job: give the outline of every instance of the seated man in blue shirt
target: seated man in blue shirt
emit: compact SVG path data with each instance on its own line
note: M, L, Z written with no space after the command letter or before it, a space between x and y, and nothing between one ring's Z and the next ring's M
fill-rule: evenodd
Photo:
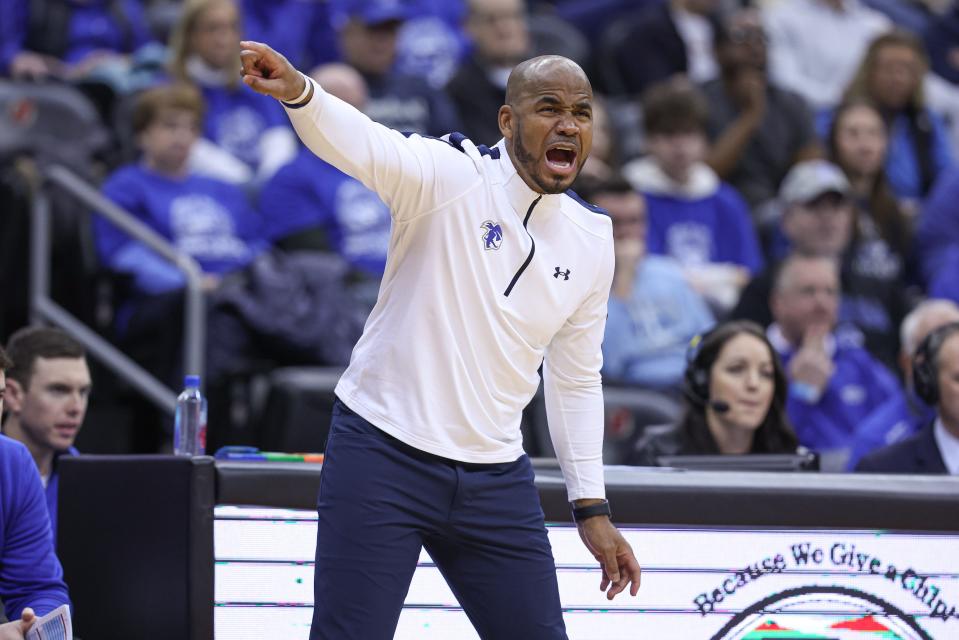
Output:
M583 198L607 211L613 223L615 266L603 347L603 376L606 381L662 389L678 390L686 365L686 355L690 340L713 325L714 319L702 297L689 285L678 262L669 256L649 255L646 250L647 216L644 199L622 178L613 178L602 182L582 180L575 185Z
M839 300L839 269L835 259L797 254L789 257L783 262L774 281L770 302L774 323L767 329L770 340L782 358L790 382L787 410L801 444L821 453L823 470L838 471L845 467L858 425L866 421L887 402L902 401L903 391L893 374L843 333L836 331Z
M42 484L29 452L23 445L0 434L0 597L4 604L6 617L14 621L0 625L0 640L22 640L38 615L44 615L64 604L70 604L61 566L55 554L47 509L44 503ZM0 347L0 415L3 411L3 402L7 388L5 371L13 364Z
M44 327L28 327L13 334L7 344L7 351L14 364L8 372L8 416L3 425L4 434L26 446L35 462L46 490L46 500L55 542L57 537L57 497L59 480L58 460L61 455L77 455L77 450L73 446L84 419L92 384L83 346L65 333L57 329Z

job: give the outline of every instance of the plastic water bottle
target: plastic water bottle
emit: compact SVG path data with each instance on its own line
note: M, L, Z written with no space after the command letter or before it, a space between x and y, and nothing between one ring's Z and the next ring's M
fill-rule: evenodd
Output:
M184 382L185 387L177 399L174 435L174 454L179 455L193 456L204 455L205 449L207 408L206 401L199 390L200 376L186 375Z

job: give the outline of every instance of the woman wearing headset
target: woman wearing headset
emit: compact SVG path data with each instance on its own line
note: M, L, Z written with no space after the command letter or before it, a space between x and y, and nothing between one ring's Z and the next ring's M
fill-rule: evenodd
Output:
M719 325L691 343L684 383L685 412L679 423L668 427L651 427L637 445L632 462L641 465L656 465L657 457L669 455L770 453L796 453L798 442L785 411L787 382L781 362L762 329L756 324L748 321L733 321Z

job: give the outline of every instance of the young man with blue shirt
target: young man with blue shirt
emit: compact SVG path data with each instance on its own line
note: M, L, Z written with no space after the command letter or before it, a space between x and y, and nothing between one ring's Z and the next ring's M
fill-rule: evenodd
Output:
M592 91L583 69L568 59L550 55L526 61L513 69L498 119L504 140L490 150L453 133L444 139L405 136L373 121L325 91L264 44L243 42L244 81L256 90L284 101L298 134L315 153L373 189L390 206L394 227L380 296L339 384L319 497L312 639L391 639L422 548L426 548L482 638L566 639L556 573L531 465L522 448L521 411L537 391L541 364L549 425L581 538L603 568L600 587L610 600L628 587L636 595L641 573L631 548L610 521L602 468L603 401L601 379L601 346L613 269L613 241L610 221L567 191L587 158L592 142Z
M44 485L54 541L57 537L57 498L59 481L58 462L61 455L78 455L74 444L84 420L92 384L83 346L59 329L43 327L28 327L13 334L7 343L7 351L15 364L8 372L8 386L7 403L9 415L3 424L4 434L24 444L31 453Z
M789 382L787 412L801 444L821 453L823 470L838 471L844 469L853 443L857 427L883 408L884 403L902 401L903 392L899 383L892 373L844 334L835 332L839 303L839 268L836 260L828 257L793 254L783 262L774 281L769 303L775 321L767 331L771 342L783 360Z
M732 186L722 181L704 161L707 150L706 126L708 110L703 98L693 86L684 81L671 80L651 88L645 97L643 114L648 155L627 165L624 171L631 184L646 197L649 213L648 249L650 253L670 256L683 266L687 277L718 312L728 311L738 300L740 292L752 276L762 269L763 261L758 238L747 204Z
M189 157L198 139L204 106L202 98L194 88L183 84L157 87L140 95L133 116L133 124L142 153L142 161L118 168L103 184L102 191L105 196L174 244L176 248L197 260L204 272L208 290L215 289L223 275L245 267L266 244L260 239L260 216L250 205L244 192L231 184L198 175L190 170ZM148 296L179 290L185 286L184 276L178 269L98 215L94 222L97 249L104 264L114 271L131 274L136 293Z
M23 640L38 615L44 615L64 604L70 604L61 566L55 554L47 509L44 503L42 484L30 454L23 445L0 434L0 598L4 603L6 617L14 621L0 625L0 640ZM3 412L3 405L7 390L6 372L13 364L0 347L0 416Z

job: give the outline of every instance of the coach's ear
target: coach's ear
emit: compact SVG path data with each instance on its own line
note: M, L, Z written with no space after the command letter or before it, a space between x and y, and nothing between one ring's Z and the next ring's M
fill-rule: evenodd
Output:
M512 140L514 123L514 113L510 105L502 105L499 110L498 115L498 122L501 133L505 139Z

